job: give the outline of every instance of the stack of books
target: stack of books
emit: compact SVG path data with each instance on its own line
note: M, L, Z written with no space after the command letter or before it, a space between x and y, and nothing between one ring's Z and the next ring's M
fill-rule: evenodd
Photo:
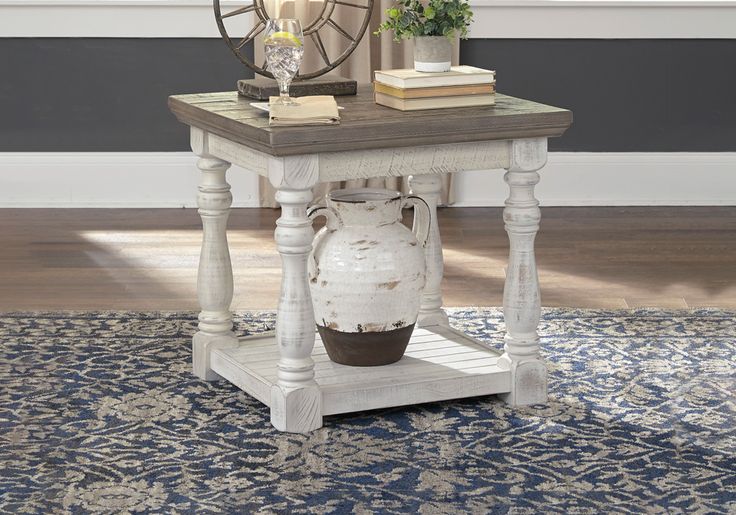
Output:
M495 72L470 66L453 66L449 72L432 73L418 72L412 69L379 70L375 72L374 89L375 103L403 111L476 106L495 106Z

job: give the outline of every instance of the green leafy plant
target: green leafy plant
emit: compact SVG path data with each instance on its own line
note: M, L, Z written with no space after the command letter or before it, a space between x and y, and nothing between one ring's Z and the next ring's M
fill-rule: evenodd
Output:
M421 36L445 36L453 39L457 34L462 38L467 38L469 26L472 20L472 13L468 0L397 0L396 5L386 10L387 20L380 24L375 34L379 34L386 31L394 31L394 41Z

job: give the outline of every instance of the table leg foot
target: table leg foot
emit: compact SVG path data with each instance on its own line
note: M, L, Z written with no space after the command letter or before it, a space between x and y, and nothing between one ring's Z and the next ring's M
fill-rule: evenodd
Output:
M209 334L199 331L194 336L192 340L192 358L193 372L195 376L206 381L215 381L224 379L211 369L210 362L212 350L230 348L238 345L238 341L233 332L229 331L221 334Z
M504 355L500 360L506 363L511 373L511 391L505 394L501 394L500 398L510 405L517 406L536 404L543 404L547 402L547 370L545 365L541 360L515 361Z
M515 406L547 402L547 369L541 358L537 330L541 316L541 304L534 248L534 240L539 227L541 215L533 189L540 179L537 171L546 163L546 138L511 141L511 162L505 177L509 190L509 196L506 201L503 216L510 243L509 260L503 294L503 310L507 333L505 337L504 353L499 362L507 366L511 373L510 392L501 396L508 403Z
M321 392L315 383L311 386L294 388L274 384L271 391L271 423L279 431L294 433L307 433L322 427L321 402Z

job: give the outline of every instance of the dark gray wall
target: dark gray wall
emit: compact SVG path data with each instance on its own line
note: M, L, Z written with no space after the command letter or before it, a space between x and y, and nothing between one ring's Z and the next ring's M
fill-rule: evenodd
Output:
M574 124L564 137L550 142L551 149L574 151L736 151L736 40L470 40L462 43L461 54L464 63L494 68L498 71L497 86L500 92L568 108L574 111Z
M471 40L461 43L462 62L498 70L498 91L573 109L576 121L565 137L551 141L551 150L588 151L736 151L736 40ZM0 151L172 151L188 149L188 132L167 112L166 97L173 93L233 90L237 79L251 76L219 39L0 39Z
M188 150L188 129L176 121L167 109L167 98L170 94L234 90L237 79L253 77L253 73L240 63L221 39L0 39L0 61L2 68L0 84L0 151L165 151Z

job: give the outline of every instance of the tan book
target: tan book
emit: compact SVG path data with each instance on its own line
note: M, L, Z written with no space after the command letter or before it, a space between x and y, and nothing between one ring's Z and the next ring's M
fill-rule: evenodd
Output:
M412 98L442 97L449 96L491 94L495 93L495 83L487 84L478 84L455 86L431 87L405 89L397 88L378 82L374 82L374 91L399 98L403 98L407 99Z
M495 105L495 94L481 95L466 95L447 97L415 98L411 99L403 99L382 93L374 91L375 103L403 111L409 111L446 108L459 107L484 106L490 106Z
M495 82L495 71L463 65L461 66L453 66L449 72L418 72L412 69L376 70L374 76L376 81L391 86L404 89L426 87L432 87L453 86L475 84L487 84Z

